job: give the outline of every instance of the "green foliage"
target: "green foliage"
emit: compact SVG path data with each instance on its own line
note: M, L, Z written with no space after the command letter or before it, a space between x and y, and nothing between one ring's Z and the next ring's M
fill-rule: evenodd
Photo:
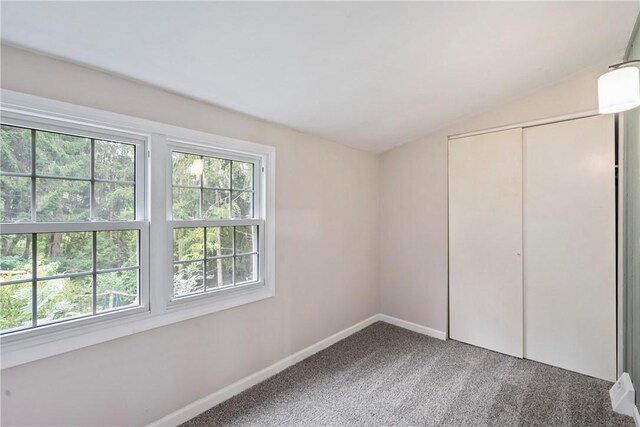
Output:
M139 272L136 270L114 272L98 274L97 277L96 302L96 310L99 312L138 303L138 278Z
M96 140L94 148L95 152L95 178L100 179L118 181L133 182L135 179L135 172L131 162L135 157L135 146L127 144L114 143L107 141Z
M22 173L31 174L31 130L9 126L2 125L0 129L0 170L4 172Z
M0 171L24 175L20 176L0 176L2 199L0 206L0 218L4 223L19 220L31 220L32 175L32 165L35 160L36 221L86 221L91 219L90 204L91 196L91 148L93 143L95 154L94 177L99 180L110 180L114 182L94 182L95 193L93 197L96 203L93 215L98 220L134 220L135 145L97 140L42 131L33 131L3 124L0 130ZM32 153L32 143L35 143L35 153ZM65 178L78 178L83 180L73 180Z
M244 227L207 227L183 228L174 230L174 294L178 296L234 284L251 281L257 279L257 255L234 256L238 254L256 252L257 236L257 228L249 226ZM172 213L173 219L214 219L253 218L253 187L254 165L250 163L234 161L212 157L173 152L172 157L172 168L173 198Z
M0 330L29 327L35 319L38 325L114 309L138 303L139 287L139 236L137 230L46 233L34 234L0 235ZM2 125L0 132L0 221L46 221L135 220L135 145L127 144ZM183 228L174 230L174 293L180 295L256 280L257 276L257 227L252 226ZM173 219L224 219L253 217L253 164L205 156L173 153ZM34 243L37 268L35 290L33 272ZM35 182L35 211L32 212L32 186ZM130 267L136 269L107 272L103 271ZM38 318L31 319L34 309Z
M92 301L92 276L81 276L79 277L47 280L38 282L37 287L37 304L38 324L48 323L66 318L92 314L91 300Z
M49 132L35 131L36 155L36 171L37 175L43 175L63 177L91 178L91 140L88 138L84 138Z
M0 259L0 270L8 270L12 271L21 269L23 265L23 258L20 256L7 256Z
M204 264L201 260L200 262L194 262L174 265L174 295L179 296L203 291Z
M229 227L185 228L174 229L174 292L176 296L199 292L219 287L253 281L257 280L257 242L258 228L254 226L227 226ZM204 256L206 245L206 257Z
M38 221L86 221L90 219L90 183L87 181L71 181L67 180L36 178L36 217Z
M2 196L2 201L0 204L0 217L4 222L28 220L31 218L31 178L18 176L0 176L0 193Z
M31 309L32 287L31 283L0 286L0 330L4 330L16 328L23 326L29 327L31 323Z
M32 220L31 201L33 176L35 176L36 221L86 221L91 218L90 199L95 199L94 218L104 220L134 220L135 145L79 137L2 125L0 129L0 221L5 222L20 220ZM43 233L37 235L37 275L35 308L38 324L91 314L93 310L102 311L138 303L138 270L101 273L99 270L138 266L138 230L118 231ZM1 330L31 326L33 306L32 234L0 235L0 283L0 323ZM93 185L95 192L92 197L91 186L92 145L95 158L93 175L98 180L109 180L113 182L96 181ZM98 271L96 278L96 300L93 301L93 269ZM86 273L75 277L50 277L78 273ZM93 265L94 234L96 249L96 266ZM21 283L6 284L10 281L25 281ZM9 176L5 173L18 174L22 176Z
M172 156L173 198L172 215L174 219L212 219L249 218L253 216L253 164L210 157L173 152Z

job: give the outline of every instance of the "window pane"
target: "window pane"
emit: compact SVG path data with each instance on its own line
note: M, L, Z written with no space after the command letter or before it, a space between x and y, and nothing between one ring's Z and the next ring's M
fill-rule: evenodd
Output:
M94 186L95 192L95 205L94 214L96 219L105 220L135 220L135 205L134 186L129 184L110 183L100 182L95 182Z
M39 175L45 175L65 177L73 177L90 178L91 172L91 148L90 139L48 132L36 131L36 173Z
M38 273L38 277L44 277L64 274L86 272L92 271L92 249L93 245L91 232L70 232L66 233L43 233L37 235Z
M212 157L204 157L204 186L223 189L230 189L231 161Z
M201 217L200 210L200 189L183 188L173 187L172 216L173 219L197 219Z
M94 142L95 164L95 179L101 179L123 181L135 181L135 146L131 144L120 143L97 140Z
M27 328L32 326L32 283L23 283L19 284L0 286L0 330L4 332L13 329L20 329Z
M233 173L233 185L232 189L243 190L253 190L253 164L249 163L233 161L232 167Z
M0 209L1 222L8 222L24 220L31 220L31 177L20 177L0 176L0 192L1 196Z
M90 182L84 181L74 181L58 179L44 179L38 178L36 181L36 199L37 221L87 221L90 217L89 207L90 193Z
M80 317L91 315L96 311L112 310L121 307L139 304L139 230L98 231L10 234L0 235L0 331L4 332ZM93 220L135 220L136 144L115 142L2 125L0 129L0 220L6 222L24 221L83 222ZM33 252L37 252L37 281L34 289ZM2 173L27 174L32 176L7 176ZM103 270L122 268L131 270L107 272ZM94 292L100 290L101 298L94 300ZM35 152L31 149L35 134ZM92 166L92 148L96 161ZM11 281L28 281L16 284ZM35 311L37 319L31 319Z
M181 296L193 293L203 292L203 261L196 262L174 264L174 296Z
M38 317L37 321L39 325L58 321L70 318L92 314L92 296L93 288L91 275L77 277L46 280L37 282L37 307Z
M257 255L246 255L242 256L236 256L235 275L235 283L238 284L248 282L252 282L257 280Z
M207 219L225 219L229 218L229 206L230 192L225 190L217 190L203 189L203 209L204 213L203 217Z
M179 228L174 230L174 261L184 261L202 259L204 258L204 228Z
M96 232L96 248L97 246L96 261L98 270L128 267L138 266L138 245L139 239L137 230L124 230L120 231L100 231Z
M206 245L208 258L226 255L233 255L233 227L209 227L207 230L207 243Z
M236 254L249 253L253 252L257 252L257 226L239 226L235 228L235 234Z
M0 235L0 282L4 282L23 279L30 279L32 276L32 234L12 234L10 235Z
M138 270L123 271L97 274L96 279L97 286L96 297L96 312L101 312L138 304Z
M0 170L5 172L26 173L31 173L31 130L6 125L2 125L0 131Z
M218 287L225 286L233 284L233 257L229 257L227 258L222 258L210 260L207 261L206 284L207 290L214 289Z
M172 181L174 185L179 185L199 187L200 185L200 181L203 171L202 172L203 165L201 156L172 152Z
M232 191L232 218L253 218L252 200L253 202L253 192L242 192Z

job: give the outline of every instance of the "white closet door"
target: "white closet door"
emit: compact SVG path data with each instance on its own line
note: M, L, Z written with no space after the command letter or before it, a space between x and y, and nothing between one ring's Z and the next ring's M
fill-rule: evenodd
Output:
M449 260L450 336L454 339L518 357L523 356L522 296L522 177L522 129L511 130L451 140L449 144Z
M614 118L610 115L587 118L524 129L524 245L525 357L534 360L604 379L616 381L616 330L615 239Z

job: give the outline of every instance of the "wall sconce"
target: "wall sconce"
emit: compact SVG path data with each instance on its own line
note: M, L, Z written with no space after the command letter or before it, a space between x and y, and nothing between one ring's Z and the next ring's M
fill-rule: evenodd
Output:
M631 64L640 63L640 60L632 60L609 66L610 71L606 73L598 78L598 93L599 111L602 114L615 113L632 109L640 106L640 71L637 67L622 68Z

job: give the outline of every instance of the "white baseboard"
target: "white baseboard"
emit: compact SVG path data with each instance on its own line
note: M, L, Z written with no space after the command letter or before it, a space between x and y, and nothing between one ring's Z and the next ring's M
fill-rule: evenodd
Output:
M640 413L637 406L636 405L634 409L634 413L633 417L636 425L636 427L640 427Z
M353 334L378 321L382 321L423 334L444 340L447 336L444 332L436 330L389 316L377 314L318 342L271 365L236 382L173 412L149 425L149 427L173 427L185 422L205 411L215 406L293 365Z
M379 315L375 315L358 323L312 345L279 361L268 367L246 377L234 383L196 401L150 424L150 427L176 426L192 418L214 406L267 379L272 376L322 350L374 323L379 320Z
M379 314L379 320L383 321L387 323L397 326L422 334L443 340L447 339L446 333L442 331L436 330L431 328L407 321L383 314Z

